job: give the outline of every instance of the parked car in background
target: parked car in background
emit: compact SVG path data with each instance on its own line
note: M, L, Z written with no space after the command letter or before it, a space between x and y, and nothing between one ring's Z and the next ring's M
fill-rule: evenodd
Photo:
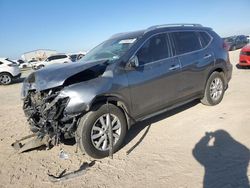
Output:
M240 55L239 66L242 67L250 67L250 44L247 45L241 49Z
M93 49L78 63L56 66L31 73L24 82L22 88L23 108L31 126L31 130L38 133L40 137L52 137L56 140L63 138L75 138L81 151L95 158L108 157L112 142L114 152L120 148L128 130L133 124L184 104L199 98L203 104L212 106L220 103L233 73L225 43L212 29L196 24L174 24L153 26L144 30L119 34L113 36Z
M13 80L20 78L21 74L20 70L17 64L17 63L14 62L7 58L0 58L0 84L5 85L11 84Z
M22 69L23 68L27 68L31 67L30 63L28 62L23 61L23 60L20 59L16 61L20 69L21 68Z
M81 58L85 56L85 54L83 53L73 53L75 54L71 53L73 54L68 54L70 57L72 62L76 62L80 60Z
M33 60L28 61L29 65L33 68L35 65L35 63L36 65L39 61L35 59L31 59Z
M233 50L231 51L244 47L248 42L247 36L241 35L237 36L234 36L225 38L225 42L227 42L229 50Z
M53 55L47 58L46 60L34 63L32 66L33 69L35 70L40 69L44 67L54 65L56 64L69 63L73 61L71 60L70 56L63 54L56 54L58 55Z

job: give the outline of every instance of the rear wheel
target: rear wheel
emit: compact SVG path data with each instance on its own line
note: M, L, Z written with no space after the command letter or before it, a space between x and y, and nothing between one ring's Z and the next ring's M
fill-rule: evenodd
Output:
M10 85L8 84L12 83L12 76L8 73L1 73L0 76L0 84L5 85Z
M205 86L204 96L201 100L201 101L203 104L211 106L219 104L223 98L225 90L225 84L224 73L214 72L213 72L207 81L206 88Z
M109 154L110 142L109 138L108 117L107 105L105 104L94 110L89 112L82 117L78 126L76 134L76 140L79 146L83 153L87 153L90 156L94 158L100 158L107 157ZM110 119L112 127L113 135L113 152L115 152L119 149L122 144L126 134L127 128L126 120L124 115L121 109L116 106L112 104L109 104L110 115Z

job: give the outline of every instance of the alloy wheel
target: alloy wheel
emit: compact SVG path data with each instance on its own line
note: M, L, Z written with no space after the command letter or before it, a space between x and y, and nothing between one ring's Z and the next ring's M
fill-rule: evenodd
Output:
M5 74L4 74L0 76L0 83L4 85L7 85L11 83L11 77L9 75Z
M108 114L105 114L103 115L97 119L92 128L91 133L91 139L93 146L97 149L101 151L105 151L109 149L110 144L109 135L108 118ZM112 127L113 135L113 144L115 145L119 139L121 134L121 123L117 116L113 114L110 114L110 119Z
M218 78L216 78L211 82L210 87L210 96L212 100L217 101L221 96L223 92L223 83L221 79L217 77Z

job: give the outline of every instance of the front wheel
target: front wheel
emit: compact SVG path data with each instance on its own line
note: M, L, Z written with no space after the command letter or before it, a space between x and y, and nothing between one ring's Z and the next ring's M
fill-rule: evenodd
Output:
M219 104L223 98L225 90L225 84L224 73L214 72L210 75L210 76L208 80L207 81L204 93L204 97L201 100L201 101L204 105L208 105L211 106Z
M8 85L12 83L12 76L8 73L1 73L0 76L0 84L4 85Z
M85 153L94 158L103 158L108 156L109 154L110 142L109 137L108 116L107 103L94 110L89 112L82 117L78 125L76 133L76 140L82 152ZM124 114L121 109L116 106L112 104L109 104L110 120L112 126L113 136L113 152L115 152L119 149L123 142L127 131L127 127L126 120Z

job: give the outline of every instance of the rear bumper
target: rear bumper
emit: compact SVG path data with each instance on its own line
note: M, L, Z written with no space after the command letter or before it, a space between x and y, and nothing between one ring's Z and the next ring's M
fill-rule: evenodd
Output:
M250 56L245 55L241 55L240 58L239 65L242 66L250 66Z

